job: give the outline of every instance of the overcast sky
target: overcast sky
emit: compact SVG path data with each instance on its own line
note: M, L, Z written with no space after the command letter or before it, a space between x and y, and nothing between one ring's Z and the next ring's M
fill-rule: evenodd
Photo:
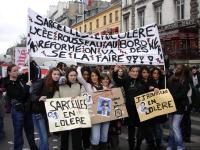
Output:
M27 25L27 16L28 8L30 8L39 14L44 16L46 15L50 5L55 5L60 1L69 1L67 0L1 0L0 11L0 54L5 53L7 49L8 48L12 46L18 42L20 38L20 36L25 35L26 35ZM109 0L108 0L106 1L111 1Z
M18 41L19 41L21 35L26 35L27 25L27 16L28 8L32 9L43 16L46 15L50 5L56 5L59 0L1 0L0 11L0 54L5 53L8 47L12 46ZM60 0L63 1L68 1L66 0Z

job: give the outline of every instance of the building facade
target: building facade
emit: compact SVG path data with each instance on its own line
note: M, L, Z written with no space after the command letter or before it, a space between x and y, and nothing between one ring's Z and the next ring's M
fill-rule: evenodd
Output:
M135 3L134 1L136 0L123 0L122 3L122 8L121 12L122 12L121 29L121 32L125 32L131 30L135 28Z
M47 14L47 17L58 22L63 25L68 26L70 27L72 24L73 20L75 20L77 15L81 15L83 14L83 10L84 8L82 7L82 3L79 2L81 1L70 1L66 2L57 2L59 3L55 6L51 5Z
M79 18L83 16L84 11L89 10L95 9L101 7L102 5L109 6L110 6L110 3L106 1L98 0L93 0L93 2L91 6L87 6L80 0L70 0L72 1L62 2L58 1L57 5L52 5L49 7L49 11L47 13L47 17L58 22L63 25L70 27L71 27L72 23Z
M157 23L158 27L159 27L160 37L164 53L168 55L170 59L177 62L188 63L200 63L200 44L199 33L200 35L199 26L199 5L200 0L135 0L135 27L140 27L148 24Z
M121 17L121 2L117 2L119 3L114 3L110 6L106 8L102 9L97 8L86 12L85 19L77 20L72 26L73 29L75 29L80 32L83 32L91 34L103 34L101 35L110 34L120 33Z

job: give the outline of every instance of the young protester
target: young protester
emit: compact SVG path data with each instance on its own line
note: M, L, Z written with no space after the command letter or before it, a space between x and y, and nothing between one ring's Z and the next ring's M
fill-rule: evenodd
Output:
M128 136L129 150L134 150L135 144L135 127L139 125L140 121L139 122L139 118L134 101L134 97L142 94L146 92L146 88L145 87L142 83L139 78L139 67L135 66L130 66L128 74L130 74L126 77L122 79L120 78L119 78L117 73L119 69L119 66L115 66L113 74L113 80L114 80L116 84L123 86L125 92L126 100L126 106L129 116L127 121L128 127Z
M101 77L101 82L103 86L103 89L106 90L110 90L113 86L111 82L111 80L109 76L110 75L104 74L102 74Z
M89 67L78 67L77 70L78 74L77 78L80 83L83 84L84 87L87 93L90 93L92 91L91 86L89 82L90 82L91 71ZM84 150L86 150L90 148L90 142L91 128L85 128L83 129L82 130L82 134L83 146Z
M170 131L169 140L167 150L171 150L175 149L180 150L184 150L185 148L183 142L183 140L180 126L182 118L183 118L183 114L187 109L188 99L187 94L190 88L189 87L188 79L186 67L183 65L176 65L175 72L175 74L170 77L168 81L168 88L170 91L173 97L176 107L177 111L176 112L169 115L169 119Z
M109 122L103 122L105 123L101 123L93 125L92 124L91 135L91 148L92 150L96 150L100 148L102 150L106 149L107 142L108 136ZM97 69L93 69L91 72L90 83L86 82L83 78L81 74L79 74L79 77L78 79L81 84L85 87L86 91L90 94L93 92L104 90L103 85L102 87L100 73ZM80 71L80 67L76 70L78 70L78 74Z
M108 136L108 142L113 150L118 150L119 148L119 135L121 132L121 120L113 120L115 121L111 121L110 124ZM114 87L111 82L111 80L109 76L110 75L104 74L101 77L101 81L104 89L107 90L111 90L112 87Z
M106 148L107 143L108 135L109 126L110 122L104 122L102 123L97 124L93 125L92 124L91 135L91 142L92 150L96 150L100 147L101 150L105 150ZM93 92L97 91L104 90L104 89L101 83L101 79L100 74L98 70L95 69L91 71L91 80L90 78L91 82L90 81L92 89Z
M23 128L24 130L31 150L36 150L38 149L35 143L34 138L34 127L28 103L29 94L29 90L31 83L29 80L26 84L20 77L18 73L18 66L12 64L7 67L7 72L8 76L5 78L4 83L4 87L10 100L12 105L11 108L11 112L12 120L14 131L14 150L22 150L24 142L23 137Z
M167 116L165 115L161 115L163 116L160 116L153 118L154 122L154 132L156 143L157 148L158 150L162 150L163 148L163 128L162 130L163 122L164 124L167 120ZM151 91L156 90L160 90L165 88L164 77L162 74L161 70L159 68L155 67L153 67L151 71L151 81L149 89Z
M42 150L47 150L49 149L48 138L48 125L46 113L44 103L46 100L47 99L51 98L54 96L55 92L59 90L58 82L60 77L60 73L59 69L55 68L51 68L53 69L50 69L47 76L43 79L37 82L33 85L31 93L31 97L33 104L32 106L33 118L34 123L39 133L40 142L39 145L39 149Z
M68 97L74 97L81 96L85 91L84 87L80 85L77 81L77 72L75 68L69 68L67 73L66 74L66 80L65 84L59 86L59 91L56 92L54 96L55 97L63 98ZM82 132L80 128L79 129L75 129L68 131L62 131L61 134L61 150L71 150L71 148L69 148L69 145L71 145L71 143L69 143L69 136L71 133L72 145L72 150L81 150L83 149L82 144Z
M193 108L192 100L193 94L195 95L193 91L192 90L191 76L189 67L186 67L186 73L187 77L185 78L189 79L189 86L190 88L187 94L188 100L187 110L184 111L183 117L181 121L181 130L184 143L185 142L186 142L190 143L191 141L191 129L192 131L191 125L192 121L191 123L191 116L192 106ZM199 98L200 100L200 97Z
M139 150L141 149L141 145L144 138L145 138L149 148L147 149L151 150L155 150L156 148L155 144L153 128L154 124L152 119L145 121L140 123L138 127L136 142L136 146L135 150ZM144 66L142 68L141 66L140 73L140 77L141 83L145 86L146 92L149 92L150 80L150 71L148 67ZM144 105L143 108L144 109L145 109Z

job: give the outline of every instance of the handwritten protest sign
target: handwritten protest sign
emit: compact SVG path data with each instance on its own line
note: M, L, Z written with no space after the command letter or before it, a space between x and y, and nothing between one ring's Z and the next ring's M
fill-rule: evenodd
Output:
M16 47L15 50L15 64L20 67L23 67L25 64L28 57L26 56L28 56L28 52L26 47Z
M69 60L77 62L77 63L110 65L121 64L127 64L125 65L134 64L159 65L164 65L164 61L163 54L159 37L158 30L156 24L149 25L133 30L115 35L90 35L85 33L81 33L75 30L68 27L62 25L52 20L43 17L33 11L29 9L28 16L28 29L27 46L31 57L37 57Z
M86 102L86 98L83 96L79 97L73 98L63 98L49 99L45 102L45 106L48 119L50 132L54 132L59 131L69 130L77 128L82 128L91 127L91 122L90 117L87 106Z
M158 116L171 113L176 111L176 107L172 96L168 89L162 89L164 90L160 90L159 93L152 92L146 93L142 95L135 97L135 102L138 114L141 122L155 117Z
M124 100L122 93L120 88L113 88L109 91L96 92L92 94L92 98L93 102L90 112L92 124L98 124L96 123L106 122L123 118L128 117L128 116Z

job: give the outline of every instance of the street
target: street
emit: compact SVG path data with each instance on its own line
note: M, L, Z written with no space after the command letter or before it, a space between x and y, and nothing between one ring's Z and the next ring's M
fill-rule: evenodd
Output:
M192 142L190 143L185 143L187 150L199 150L200 148L200 121L199 114L193 114L191 118L192 120L192 136L191 138ZM13 146L13 139L12 141L13 135L13 131L12 124L10 116L10 114L6 114L4 122L5 122L5 127L6 137L1 141L0 142L0 149L3 150L11 150ZM123 127L123 131L121 135L120 136L120 149L123 150L128 150L127 135L127 131L126 127ZM60 140L58 136L54 135L49 138L50 150L54 150L59 149ZM23 150L29 150L29 146L28 146L26 138L24 138L25 143L24 146ZM37 131L36 133L35 131L35 140L38 145L39 140ZM165 137L168 135L169 131L168 129L164 129L164 135ZM142 150L144 150L146 146L144 141L142 146ZM165 146L167 145L166 140L164 144Z

